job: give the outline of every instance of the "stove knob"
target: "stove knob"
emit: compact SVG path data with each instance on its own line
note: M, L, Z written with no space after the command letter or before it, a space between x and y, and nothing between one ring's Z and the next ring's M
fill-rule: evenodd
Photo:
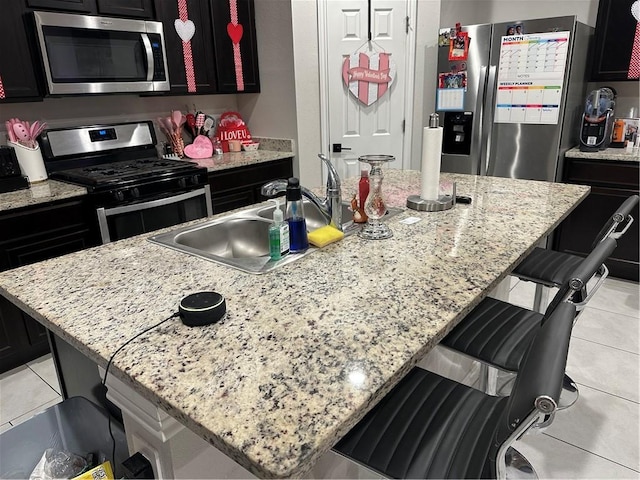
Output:
M119 190L117 190L113 192L113 197L118 201L123 201L124 199L124 195L123 191Z
M200 178L199 175L193 175L191 178L191 182L193 185L197 185L201 182L199 182Z
M133 187L135 188L132 188L131 193L133 198L137 198L140 197L140 193L138 188L137 187Z
M184 188L188 185L187 184L186 178L182 178L178 179L178 185L180 188Z

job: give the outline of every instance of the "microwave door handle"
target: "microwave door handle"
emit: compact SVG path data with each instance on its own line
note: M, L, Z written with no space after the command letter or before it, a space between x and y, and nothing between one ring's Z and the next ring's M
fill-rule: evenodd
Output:
M150 82L153 81L154 75L154 65L153 52L149 38L146 33L142 33L141 36L142 41L145 48L146 57L147 61L147 78L146 80Z

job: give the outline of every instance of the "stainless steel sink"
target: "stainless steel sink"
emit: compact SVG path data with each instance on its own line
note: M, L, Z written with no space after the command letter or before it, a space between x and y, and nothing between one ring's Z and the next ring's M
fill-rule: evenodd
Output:
M313 253L318 248L311 246L305 253L289 254L279 261L270 260L269 252L268 229L272 221L274 205L264 205L202 223L198 225L179 228L169 232L149 237L150 241L167 247L254 274L262 274ZM311 231L326 225L327 220L312 202L304 201L304 207L307 229ZM358 231L361 226L351 221L352 215L347 204L343 204L343 218L348 219L343 225L344 235L350 235ZM387 218L400 213L402 209L390 209Z

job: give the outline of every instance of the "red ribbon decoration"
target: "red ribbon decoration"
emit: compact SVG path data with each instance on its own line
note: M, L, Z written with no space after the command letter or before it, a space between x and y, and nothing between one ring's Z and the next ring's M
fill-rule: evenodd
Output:
M190 39L187 41L182 40L184 62L187 85L187 90L190 94L196 92L196 86L192 51ZM178 8L179 18L183 23L188 21L188 15L187 0L178 0Z
M636 28L630 61L628 73L628 79L636 79L640 78L640 22L637 22Z
M240 41L243 35L243 26L238 23L237 4L237 0L229 0L230 10L230 22L227 26L227 32L232 42L233 46L234 62L235 68L237 91L244 91L245 87L244 83L242 61L240 47Z
M6 98L3 84L1 75L0 78L0 99L4 99Z

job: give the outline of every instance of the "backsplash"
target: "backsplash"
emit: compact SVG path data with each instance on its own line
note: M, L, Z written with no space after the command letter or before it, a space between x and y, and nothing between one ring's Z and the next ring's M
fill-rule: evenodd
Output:
M171 110L192 111L196 109L217 116L226 111L237 109L236 95L162 96L143 97L132 95L106 95L108 96L47 98L40 102L2 104L0 110L0 144L6 144L6 131L4 127L4 121L10 118L18 117L22 120L34 121L35 120L46 121L50 128L145 120L154 120L159 116L167 116ZM163 141L163 135L157 130L158 140Z

